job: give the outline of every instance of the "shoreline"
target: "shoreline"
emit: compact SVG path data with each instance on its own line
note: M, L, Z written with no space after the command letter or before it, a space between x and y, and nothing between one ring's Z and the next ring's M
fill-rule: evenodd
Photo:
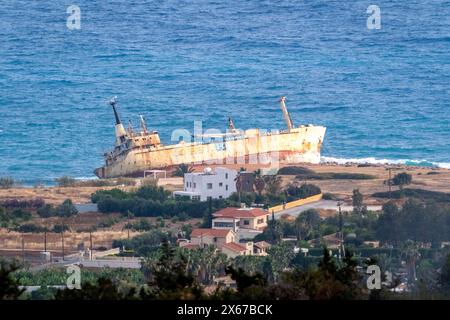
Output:
M343 164L339 164L335 162L327 162L329 163L311 164L284 164L279 167L292 167L297 166L307 168L319 173L360 173L375 176L374 179L355 180L349 179L339 179L317 180L310 179L306 182L318 185L324 193L332 193L347 198L352 192L352 190L358 188L367 197L376 192L387 191L387 187L383 182L389 178L389 169L390 167L392 176L401 172L407 172L413 175L413 183L409 186L412 188L419 188L432 191L438 191L450 193L450 170L444 168L404 165L372 164L349 163ZM0 189L0 201L15 199L22 200L26 200L38 198L42 198L48 203L58 204L68 198L72 199L74 203L79 204L89 203L91 194L97 190L106 189L119 188L123 190L129 190L138 186L121 184L112 186L92 186L94 185L61 187L56 185L35 187L33 186L20 186L7 189ZM254 171L262 166L258 165L249 165L235 164L233 165L215 165L216 167L223 166L238 170L243 166L249 171ZM295 176L281 175L284 185L296 181ZM170 182L167 186L170 191L176 190L178 184L170 185ZM202 171L206 166L195 166L195 171ZM81 181L97 181L94 179L90 179ZM130 179L130 181L138 181L139 179Z

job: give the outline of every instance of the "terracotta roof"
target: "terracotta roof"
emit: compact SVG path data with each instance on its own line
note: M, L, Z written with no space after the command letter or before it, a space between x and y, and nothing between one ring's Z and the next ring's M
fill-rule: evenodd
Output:
M220 217L241 218L252 218L256 217L265 216L270 213L260 208L240 208L228 207L230 208L225 208L218 211L214 213L214 217Z
M237 243L231 242L230 243L226 243L222 245L222 248L226 248L230 250L235 252L239 252L246 251L247 249L246 247Z
M271 246L268 242L264 241L258 241L260 242L255 242L254 245L255 246L259 248L270 248Z
M201 228L193 228L191 234L191 238L196 237L206 236L219 237L225 237L233 230L229 229L219 229Z

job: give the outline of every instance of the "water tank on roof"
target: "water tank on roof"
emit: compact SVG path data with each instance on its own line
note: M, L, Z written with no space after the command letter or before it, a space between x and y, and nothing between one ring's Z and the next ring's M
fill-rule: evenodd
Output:
M212 174L213 170L212 172L212 168L208 167L206 167L206 169L205 167L203 171L204 173L205 174Z

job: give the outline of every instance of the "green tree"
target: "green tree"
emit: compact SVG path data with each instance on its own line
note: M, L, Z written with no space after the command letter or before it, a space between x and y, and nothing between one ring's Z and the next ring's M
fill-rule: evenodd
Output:
M441 287L444 294L448 297L450 297L450 254L449 254L445 257L443 265L441 268L441 271L439 279L439 283Z
M258 193L261 197L261 195L265 188L265 182L263 177L261 173L261 169L256 169L258 170L254 171L254 175L255 179L254 180L254 187L255 189Z
M364 205L363 200L363 196L360 192L359 189L355 189L353 190L352 199L353 211L354 213L359 215L363 215L367 214L367 207Z
M194 168L193 167L188 165L189 164L182 164L178 165L173 173L173 176L184 177L184 174L193 172L194 170Z
M412 180L412 175L405 172L395 175L392 179L392 184L398 186L399 186L400 189L403 189L403 186L411 184Z
M294 224L296 232L297 238L299 241L309 237L313 234L313 231L319 227L321 220L320 216L315 209L309 209L299 214L295 220Z
M63 217L69 217L78 213L78 211L74 205L73 204L71 199L66 199L63 203L56 208L56 212L58 216Z
M185 256L176 256L174 249L167 241L164 241L161 248L161 255L159 260L157 263L150 267L151 272L153 275L153 281L149 282L149 286L153 288L157 299L171 299L169 300L179 299L186 300L199 299L203 295L201 288L196 283L193 275L187 272L187 264Z
M281 242L280 244L274 245L268 250L268 252L272 268L272 271L276 281L281 274L281 273L290 267L291 262L295 255L293 246L287 242Z
M18 269L19 271L19 266L14 262L8 262L2 260L0 263L0 300L15 300L19 298L26 289L19 289L19 285L16 279L13 275Z

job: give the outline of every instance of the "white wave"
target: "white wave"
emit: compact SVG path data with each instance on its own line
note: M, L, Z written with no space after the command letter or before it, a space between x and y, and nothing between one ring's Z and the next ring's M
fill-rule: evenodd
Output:
M386 164L407 165L415 166L434 167L450 169L450 163L440 162L435 162L429 161L425 159L421 160L407 159L395 159L397 160L389 159L377 159L373 157L361 158L339 158L323 156L321 158L321 163L325 163L330 162L339 164L343 165L348 163L367 164L382 165Z
M95 176L82 176L80 177L76 177L73 179L78 180L84 181L87 180L95 180L99 178Z

